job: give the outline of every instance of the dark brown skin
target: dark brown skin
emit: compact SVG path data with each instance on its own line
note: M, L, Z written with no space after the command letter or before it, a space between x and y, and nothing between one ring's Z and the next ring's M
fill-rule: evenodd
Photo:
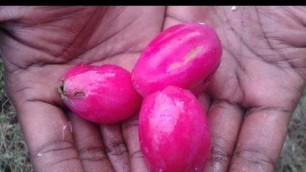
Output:
M137 116L120 124L98 125L85 121L66 111L57 90L59 77L71 66L77 64L102 64L107 63L118 64L131 70L141 51L151 39L163 29L178 23L193 22L204 22L215 27L221 39L224 50L221 64L201 100L209 107L208 112L213 144L210 159L206 171L225 171L272 172L283 145L289 121L303 91L305 83L306 51L306 7L239 7L233 12L230 7L179 7L47 7L0 7L0 45L5 65L7 90L10 98L16 109L33 163L36 171L137 171L141 172L148 171L139 147ZM70 120L73 132L70 131Z

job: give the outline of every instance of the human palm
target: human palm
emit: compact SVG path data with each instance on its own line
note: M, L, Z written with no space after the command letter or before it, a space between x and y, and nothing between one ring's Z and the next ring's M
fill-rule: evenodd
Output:
M70 67L77 64L91 64L98 65L108 63L117 64L131 71L142 50L151 39L165 28L175 24L189 22L204 22L215 27L220 37L224 49L221 63L216 73L211 79L207 89L199 98L209 108L207 112L212 134L212 144L211 155L205 171L272 171L276 162L283 144L288 122L304 88L305 70L306 62L304 58L306 42L300 39L303 34L303 21L305 21L303 8L273 7L239 7L235 12L229 7L70 7L0 7L1 29L1 50L5 61L7 90L16 109L29 150L36 171L147 171L138 140L138 130L137 115L119 124L98 125L81 119L67 110L63 104L57 91L60 76Z

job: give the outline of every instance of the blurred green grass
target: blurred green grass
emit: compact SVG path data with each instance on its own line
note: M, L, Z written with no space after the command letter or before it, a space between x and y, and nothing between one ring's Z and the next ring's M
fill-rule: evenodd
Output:
M0 59L0 103L1 107L0 118L0 172L29 172L33 171L33 170L27 150L21 131L20 126L17 120L14 109L11 105L8 99L4 90L4 86L3 67L2 59Z
M305 91L295 111L291 120L290 125L288 129L288 133L286 139L280 158L277 165L277 172L306 172L306 114L305 116L306 110L306 96Z
M15 112L8 99L4 90L3 65L1 57L0 58L0 103L1 107L0 122L0 172L32 172L33 170L28 153L27 148L22 135L19 123L18 123ZM281 155L277 164L276 171L279 172L306 172L306 103L306 98L305 93L295 111L291 121L288 130L288 134Z

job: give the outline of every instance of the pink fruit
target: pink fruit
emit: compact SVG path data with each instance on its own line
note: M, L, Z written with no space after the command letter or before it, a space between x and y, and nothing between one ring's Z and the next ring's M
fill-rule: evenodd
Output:
M170 86L162 90L149 95L144 100L140 111L139 124L139 134L141 149L151 172L184 172L203 171L204 166L209 154L211 142L207 119L200 103L194 95L188 90L172 86Z
M141 102L141 97L135 90L131 81L131 73L121 67L114 65L93 66L91 65L79 65L71 68L67 72L62 78L62 85L60 91L64 102L72 112L73 112L87 120L98 123L112 123L121 121L130 117L138 110Z
M169 85L173 85L192 90L197 89L197 86L201 84L208 76L214 73L221 61L222 49L221 43L217 34L213 28L205 24L189 23L191 24L181 24L173 26L165 30L152 40L143 51L132 72L132 77L133 83L137 91L144 96L155 91L161 90Z

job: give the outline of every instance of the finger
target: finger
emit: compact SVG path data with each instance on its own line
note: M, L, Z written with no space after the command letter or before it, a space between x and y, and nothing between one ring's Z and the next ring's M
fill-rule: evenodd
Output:
M135 116L123 122L122 127L123 136L127 146L129 154L130 161L130 165L131 171L136 172L147 172L148 170L140 147L138 129L138 115L135 115Z
M120 124L102 124L104 125L100 125L101 134L102 134L103 141L108 158L109 159L111 163L113 168L116 172L120 172L129 171L129 161L127 149L125 145L125 143L122 137Z
M74 142L71 131L68 126L69 124L66 117L60 109L47 103L33 100L27 100L29 101L17 103L16 110L18 114L18 118L21 124L22 130L24 134L35 171L39 172L42 171L73 171L78 172L83 170Z
M197 97L202 106L203 110L204 110L205 114L208 114L208 112L211 102L210 98L205 92L201 92Z
M243 118L243 110L238 105L230 103L226 101L218 101L216 100L211 106L208 114L208 118L211 132L212 145L209 159L207 163L205 172L210 172L214 171L223 172L227 171L231 158L232 153L234 149L236 141Z
M238 140L236 148L234 152L232 161L230 171L243 171L254 172L252 171L273 172L277 160L283 145L287 130L287 128L290 118L290 112L282 109L276 108L253 108L248 112L241 129Z
M92 172L97 172L102 171L107 172L111 172L113 171L112 166L109 161L106 154L103 143L102 139L98 126L81 118L76 115L71 113L69 116L73 130L73 134L75 141L77 150L78 150L80 158L81 161L85 171Z

